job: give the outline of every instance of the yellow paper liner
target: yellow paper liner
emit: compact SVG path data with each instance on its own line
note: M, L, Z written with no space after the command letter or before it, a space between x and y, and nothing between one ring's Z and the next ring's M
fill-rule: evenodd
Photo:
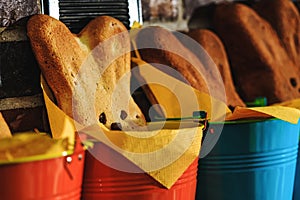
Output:
M51 92L48 88L46 82L42 79L42 86L52 134L54 138L62 138L66 137L70 138L74 138L75 132L83 132L108 145L113 149L120 153L139 167L167 188L170 188L189 166L199 155L201 144L203 125L195 127L176 129L166 129L147 131L132 132L114 131L108 130L106 127L99 123L88 127L83 127L75 122L62 111L48 96L51 96ZM157 153L157 151L164 149L164 151Z
M0 165L6 164L10 164L30 162L43 160L57 158L64 156L70 155L73 151L68 149L68 145L66 139L60 139L56 140L51 138L45 133L26 132L22 132L17 134L10 138L2 138L0 141Z
M297 99L263 107L236 107L233 112L228 108L225 102L219 101L204 93L196 90L190 86L158 70L146 62L142 60L135 41L138 33L143 26L136 21L130 32L131 40L135 56L131 58L132 62L136 63L139 69L139 75L143 77L144 80L148 85L159 104L165 109L165 118L181 117L182 115L178 102L174 101L174 95L170 89L171 88L164 88L160 85L151 83L154 77L160 77L160 80L168 80L168 85L179 85L178 90L182 91L193 90L193 92L199 101L200 109L205 111L208 113L210 121L215 121L222 120L228 121L246 119L261 119L274 117L297 125L300 115L300 99ZM192 110L187 108L188 112L192 112ZM223 114L225 114L226 118L223 118ZM213 112L215 116L211 116Z
M164 114L167 118L180 117L182 116L182 105L178 104L178 101L175 101L174 91L186 92L192 90L191 94L195 94L199 102L199 109L207 112L210 121L216 122L222 119L228 121L246 119L261 119L274 117L297 125L300 115L300 99L296 99L291 101L281 103L268 106L258 107L236 107L233 112L229 109L225 103L213 98L207 94L199 91L184 83L168 75L152 66L139 58L134 58L133 56L132 61L138 65L140 74L148 84L150 89L160 105L164 108L165 112ZM160 80L164 80L164 85L170 85L174 88L166 88L161 85L152 83L158 76ZM195 110L191 108L185 107L185 111L191 113ZM192 104L184 105L185 106L192 106ZM222 116L226 115L226 117Z
M70 141L74 141L76 131L83 132L107 144L113 149L120 153L139 167L167 188L171 187L187 168L199 155L201 144L203 126L178 129L162 129L158 131L126 132L109 130L100 124L96 124L89 127L83 127L75 122L56 106L50 98L51 92L42 78L42 84L44 97L50 123L52 134L54 138L62 138L67 137ZM167 118L182 117L186 115L191 115L194 110L203 110L207 112L208 116L211 121L234 120L253 118L259 119L275 117L291 123L297 123L300 116L299 105L299 101L294 101L270 106L253 108L237 107L233 112L227 107L225 103L216 99L212 98L208 94L201 92L182 82L156 69L139 58L132 58L133 62L137 63L140 74L148 84L158 102L164 109ZM181 100L173 101L180 95L183 97L191 97L191 100L196 100L196 107L193 103L189 104L182 104ZM155 152L164 149L167 151L157 154ZM170 156L172 161L171 163L166 162ZM174 91L181 91L174 96ZM165 84L157 84L162 80ZM139 55L137 50L135 55ZM159 162L160 167L156 166Z

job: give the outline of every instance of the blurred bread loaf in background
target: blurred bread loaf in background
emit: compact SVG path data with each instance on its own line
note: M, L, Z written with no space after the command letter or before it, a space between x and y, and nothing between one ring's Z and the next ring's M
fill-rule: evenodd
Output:
M215 71L208 66L205 66L192 50L189 49L184 42L184 38L179 39L181 36L175 36L172 31L157 26L155 27L147 27L139 31L136 40L137 47L142 59L164 72L188 84L198 90L212 95L213 97L225 102L224 90L222 81L220 77L217 77Z
M225 89L226 97L226 101L227 105L232 107L239 106L245 106L245 104L241 99L236 91L234 83L232 78L231 71L226 52L223 44L219 37L213 32L207 29L196 29L188 32L188 35L200 44L212 59L213 63L209 62L208 62L203 65L208 65L215 64L217 67L222 77Z
M217 35L221 40L224 45L228 58L229 66L235 88L241 99L245 102L251 102L260 97L266 97L269 104L290 100L300 97L300 92L299 77L300 79L299 42L300 29L299 20L299 11L297 8L297 3L289 0L262 0L254 2L226 2L210 3L195 9L189 20L188 24L190 32L196 29L208 29ZM213 57L214 52L209 53Z
M299 89L300 85L293 83L299 83L300 80L293 62L290 58L276 32L270 24L250 7L244 4L238 3L222 3L217 6L214 15L214 26L217 33L224 43L229 57L233 76L237 87L241 97L244 101L252 101L257 97L267 97L269 104L295 99L300 97Z
M269 22L274 29L278 35L283 44L286 51L290 58L294 62L299 78L300 76L300 15L298 10L296 6L292 1L288 0L261 0L254 4L254 8L258 14Z

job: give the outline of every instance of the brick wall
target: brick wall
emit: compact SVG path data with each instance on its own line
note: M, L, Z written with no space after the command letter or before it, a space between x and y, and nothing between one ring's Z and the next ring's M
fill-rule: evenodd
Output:
M1 2L0 11L0 95L0 111L7 122L12 132L29 131L36 128L41 131L49 130L46 118L46 113L39 81L40 75L40 71L31 49L31 47L26 35L26 25L28 16L41 12L39 1L35 0L6 0Z
M12 24L23 17L31 15L40 12L40 1L36 0L3 0L1 1L0 12L0 27L4 27L8 26Z

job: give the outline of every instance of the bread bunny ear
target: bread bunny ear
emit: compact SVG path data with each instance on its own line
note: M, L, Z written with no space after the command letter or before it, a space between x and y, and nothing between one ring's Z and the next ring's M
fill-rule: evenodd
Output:
M105 16L94 18L77 36L79 41L87 46L90 52L87 60L92 59L94 63L94 69L90 70L91 65L88 63L83 65L85 72L83 73L91 74L87 77L96 77L93 81L96 87L95 90L94 102L92 102L95 108L96 114L108 128L115 129L131 130L139 127L145 125L145 119L141 111L131 96L130 91L131 67L130 50L131 50L129 33L124 25L119 21L111 17Z
M223 83L217 68L207 67L202 63L201 57L205 57L208 56L203 54L199 56L194 52L198 50L202 50L197 43L184 34L179 33L177 35L166 29L161 27L148 27L143 29L137 34L136 41L137 47L139 50L140 55L143 60L151 64L166 73L183 82L189 84L196 89L202 92L209 94L215 98L225 102L225 96ZM185 46L191 45L196 48L191 50Z
M294 99L300 97L299 89L291 84L291 79L300 84L300 78L296 71L293 62L291 61L275 31L269 23L261 17L251 8L243 4L237 3L225 3L218 5L215 11L214 22L215 27L218 34L222 39L226 47L231 64L233 75L240 95L243 100L249 102L253 101L256 97L267 97L268 103L274 103Z
M222 77L224 84L226 96L226 101L228 106L236 107L237 106L245 106L244 102L241 99L236 91L232 77L231 71L226 51L224 46L221 40L216 34L211 31L207 29L194 29L196 30L189 31L187 34L196 41L205 49L209 56L210 56L211 60L209 60L204 64L208 66L208 67L213 64L215 64L218 68Z
M76 83L75 78L79 71L82 64L87 56L87 52L84 52L76 40L76 38L64 24L60 21L47 15L38 14L40 15L35 15L30 18L27 25L27 33L34 53L43 75L44 76L56 99L58 105L69 117L75 118L74 113L77 113L76 121L77 121L83 124L90 122L93 116L88 116L90 112L88 109L84 112L80 109L81 105L73 106L73 94ZM78 110L73 111L73 107Z
M298 10L296 6L293 1L287 0L273 0L271 1L267 0L263 0L255 3L254 8L259 15L268 21L277 33L285 48L292 61L296 64L299 76L300 76L300 19L300 15Z
M134 129L145 124L145 120L143 114L133 100L130 93L130 42L129 35L126 28L121 22L114 18L106 16L100 16L89 22L83 30L78 34L72 34L66 26L58 20L46 15L35 15L29 20L27 28L29 38L35 55L48 84L52 90L59 106L65 113L83 125L90 125L95 123L102 122L109 128L117 124L124 129Z

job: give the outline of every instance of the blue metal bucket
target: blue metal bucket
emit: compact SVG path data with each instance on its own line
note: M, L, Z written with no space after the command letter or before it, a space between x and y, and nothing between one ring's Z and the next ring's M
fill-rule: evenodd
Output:
M196 200L253 200L292 200L293 192L297 156L298 150L298 142L300 122L296 125L277 119L257 121L236 122L225 123L221 135L217 143L209 154L204 158L199 160ZM210 129L219 129L221 125L211 123L207 134L210 134Z
M300 149L299 151L300 147L299 145L298 154L298 156L296 168L296 173L294 187L294 193L293 200L300 200ZM300 140L299 139L299 143L300 145Z

